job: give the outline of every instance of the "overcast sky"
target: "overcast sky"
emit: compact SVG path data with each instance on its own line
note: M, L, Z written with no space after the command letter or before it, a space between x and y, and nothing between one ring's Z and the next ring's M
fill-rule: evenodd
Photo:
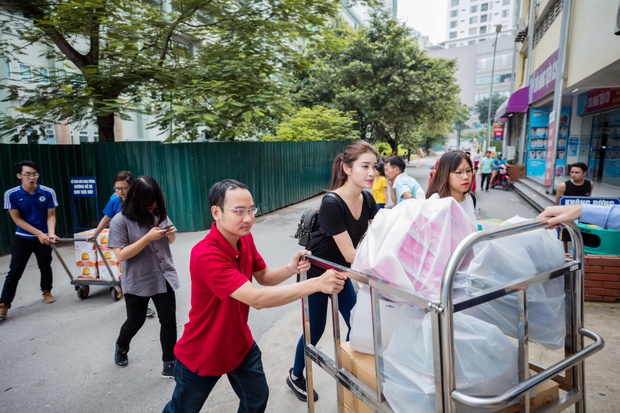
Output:
M437 43L446 40L447 0L399 0L398 5L398 18L402 21L406 21L407 25L411 27L425 35L429 36L432 43Z

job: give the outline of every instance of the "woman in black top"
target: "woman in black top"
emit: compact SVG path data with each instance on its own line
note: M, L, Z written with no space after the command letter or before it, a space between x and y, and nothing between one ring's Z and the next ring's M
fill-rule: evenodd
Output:
M320 207L318 219L321 234L311 239L307 249L316 256L347 267L353 262L357 246L378 210L371 193L363 189L371 189L374 181L374 171L377 161L377 152L368 142L358 141L349 145L344 152L336 157L333 165L330 195L324 197ZM328 294L316 293L309 296L309 313L311 329L311 344L316 345L324 332L327 314ZM289 372L286 382L300 400L306 401L306 384L302 373L305 366L304 351L304 340L302 335L297 345L294 366ZM339 309L349 330L350 328L350 312L356 301L356 294L351 280L347 279L344 288L338 295ZM319 277L325 270L313 265L308 272L308 278ZM313 400L319 400L315 391Z

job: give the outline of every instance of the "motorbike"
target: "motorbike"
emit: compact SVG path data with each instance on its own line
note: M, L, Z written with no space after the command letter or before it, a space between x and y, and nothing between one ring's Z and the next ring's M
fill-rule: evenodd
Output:
M508 171L508 166L505 164L501 164L497 167L499 167L499 171L492 184L492 188L495 188L496 185L500 185L506 192L510 188L511 182Z

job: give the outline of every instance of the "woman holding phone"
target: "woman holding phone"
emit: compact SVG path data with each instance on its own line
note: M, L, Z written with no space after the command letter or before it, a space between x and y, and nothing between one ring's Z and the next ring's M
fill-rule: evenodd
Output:
M145 322L147 306L150 298L154 302L160 323L160 341L162 349L163 378L173 378L174 366L174 356L173 349L177 339L176 322L176 302L174 290L179 289L179 279L173 263L170 245L176 238L176 229L166 213L166 207L163 194L154 178L147 176L142 176L137 178L129 188L120 213L113 218L110 225L109 247L113 249L123 266L123 287L125 299L127 318L121 327L115 348L115 363L120 367L126 367L128 363L128 353L131 341Z

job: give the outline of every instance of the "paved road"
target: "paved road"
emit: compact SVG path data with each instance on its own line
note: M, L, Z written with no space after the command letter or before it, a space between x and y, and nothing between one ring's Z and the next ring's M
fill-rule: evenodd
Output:
M58 261L54 261L56 303L49 305L42 304L38 290L38 271L33 257L22 279L8 320L0 323L0 413L59 412L159 412L171 396L174 381L160 379L161 366L157 319L149 319L132 343L129 366L124 369L117 368L113 361L113 345L125 313L123 301L113 302L106 288L92 288L90 298L80 301ZM284 307L250 312L250 326L263 352L263 360L271 390L269 412L285 413L305 411L305 405L298 401L283 381L292 363L294 347L301 330L299 302ZM320 204L320 198L316 197L257 219L253 232L260 250L270 266L284 265L298 248L295 240L290 238L303 209ZM177 294L179 336L187 319L190 289L188 263L190 248L207 233L201 232L179 234L172 249L182 285ZM536 215L533 209L513 192L495 191L478 196L482 217L508 218L516 214L528 217ZM600 412L616 411L612 400L620 401L617 388L618 374L605 368L607 359L601 358L590 379L597 380L591 397L599 408L588 410ZM236 412L236 398L224 378L216 387L203 412ZM316 412L336 412L334 383L322 372L316 372L316 387L321 396ZM425 187L432 158L413 162L407 171ZM596 319L611 325L620 315L620 306L597 306ZM617 362L617 346L620 342L619 334L612 330L608 339L609 352ZM10 256L1 256L0 261L0 283L8 270ZM65 244L59 249L69 263L73 260L73 247ZM330 354L331 342L324 338L318 347Z

